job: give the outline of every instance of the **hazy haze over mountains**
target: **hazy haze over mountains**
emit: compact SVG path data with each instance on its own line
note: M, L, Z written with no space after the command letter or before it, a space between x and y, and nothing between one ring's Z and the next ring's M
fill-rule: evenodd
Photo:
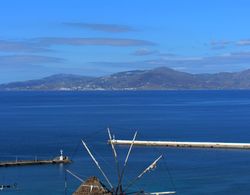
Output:
M102 77L89 77L77 75L65 74L60 74L54 75L37 80L33 80L21 82L16 82L0 85L0 90L173 90L188 89L186 90L199 89L250 89L250 70L240 71L242 72L228 73L227 72L212 74L192 74L178 71L165 67L160 67L150 70L138 70L122 72Z

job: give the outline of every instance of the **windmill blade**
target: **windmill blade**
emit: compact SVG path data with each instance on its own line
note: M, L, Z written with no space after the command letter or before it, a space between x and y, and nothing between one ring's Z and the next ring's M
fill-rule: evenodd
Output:
M78 176L69 170L67 168L66 171L67 172L77 179L82 183L85 181Z
M152 163L145 169L133 180L128 184L125 190L125 193L128 189L128 188L135 184L141 177L142 179L143 174L144 175L151 170L155 169L158 161L163 157L162 155L160 156Z
M112 141L111 133L109 128L107 128L109 138L109 142L111 145L112 150L113 152L116 165L118 178L118 184L116 188L116 193L119 191L120 187L119 182L120 184L121 177L120 173L119 162L117 158L117 153L114 145Z
M114 156L117 169L118 179L119 181L120 179L120 174L119 163L117 157L117 153L114 145L112 141L111 133L109 128L107 128L108 133L109 137L109 141L111 145Z
M162 155L159 157L150 165L137 177L140 178L146 173L151 170L155 169L156 167L157 162L162 158Z
M136 139L137 134L137 130L134 135L133 139L128 152L124 163L124 168L122 169L125 169L127 162L131 152L132 148L134 144L135 139Z
M123 168L121 174L120 180L118 184L119 187L121 185L125 170L127 164L131 151L134 144L135 139L136 139L137 134L137 130L135 133L132 141L127 154L125 159Z
M109 137L109 139L113 152L114 156L117 162L117 154L116 150L112 141L111 133L109 128L107 128L108 133Z
M69 170L66 169L66 173L67 172L70 174L82 183L84 183L84 180L82 179L78 176ZM95 185L81 184L81 186L86 186L92 188L102 188L102 187Z
M98 162L92 154L91 152L84 141L82 140L81 140L83 145L94 162L95 163L97 167L100 171L111 188L112 190L113 188L113 186L104 172L100 166Z

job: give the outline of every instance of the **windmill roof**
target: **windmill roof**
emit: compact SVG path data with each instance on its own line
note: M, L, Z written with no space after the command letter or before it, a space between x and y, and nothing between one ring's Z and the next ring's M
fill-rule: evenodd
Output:
M112 194L108 188L101 182L100 181L97 177L91 177L88 179L80 185L77 189L73 194L74 195L112 195Z

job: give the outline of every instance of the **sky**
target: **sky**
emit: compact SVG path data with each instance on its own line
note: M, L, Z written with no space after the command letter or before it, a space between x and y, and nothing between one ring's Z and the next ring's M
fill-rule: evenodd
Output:
M180 71L195 73L209 73L242 71L250 68L250 27L249 23L250 13L250 0L244 0L126 0L122 1L112 0L18 0L2 0L0 8L0 83L36 79L59 73L84 75L89 76L101 76L127 70L148 69L165 66Z

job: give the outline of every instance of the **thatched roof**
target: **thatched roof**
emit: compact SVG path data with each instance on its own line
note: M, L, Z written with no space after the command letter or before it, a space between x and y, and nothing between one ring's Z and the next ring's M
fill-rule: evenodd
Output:
M101 183L97 177L90 177L90 178L80 185L77 190L72 194L75 195L112 195L112 193L106 188L104 184Z

